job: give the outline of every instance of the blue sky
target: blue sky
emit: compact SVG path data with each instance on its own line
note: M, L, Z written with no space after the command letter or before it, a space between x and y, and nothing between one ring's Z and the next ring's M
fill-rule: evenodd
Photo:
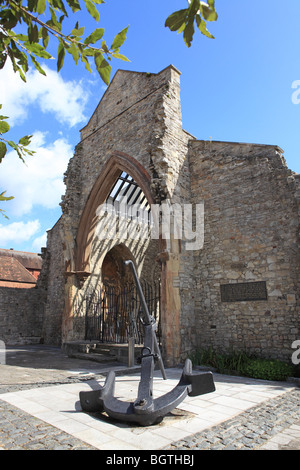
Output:
M198 139L256 143L277 145L282 148L289 168L300 173L300 53L300 0L284 2L277 0L215 0L219 18L217 22L208 25L215 37L214 41L196 33L191 49L185 46L182 37L164 27L165 18L175 10L185 8L187 0L106 0L105 4L99 6L100 20L98 25L88 14L78 14L80 26L85 25L87 35L97 27L105 27L105 40L110 44L117 33L129 24L127 39L121 51L132 62L112 61L112 77L118 69L157 73L172 63L181 71L181 92L183 127ZM45 243L45 231L53 226L61 214L59 203L64 190L63 174L80 138L79 131L88 121L106 89L95 70L91 75L80 62L76 67L69 55L61 72L56 74L56 61L46 61L47 78L32 70L25 85L7 66L0 72L0 103L4 103L3 112L11 117L11 139L17 139L26 134L34 134L33 145L37 154L27 158L27 165L22 164L11 151L0 166L0 189L16 197L13 201L2 204L10 220L0 217L0 247L37 252Z

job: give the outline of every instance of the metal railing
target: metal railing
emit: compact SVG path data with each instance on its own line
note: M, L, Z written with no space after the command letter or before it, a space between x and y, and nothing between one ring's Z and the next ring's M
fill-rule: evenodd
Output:
M130 338L134 338L135 344L143 344L144 340L144 331L140 319L141 310L142 308L136 286L132 284L119 287L115 287L104 285L85 297L83 305L85 305L85 340L96 340L105 343L114 343L118 344L127 343ZM151 284L142 279L141 285L150 315L154 317L157 323L157 331L156 333L159 344L161 339L160 326L160 284L158 281Z

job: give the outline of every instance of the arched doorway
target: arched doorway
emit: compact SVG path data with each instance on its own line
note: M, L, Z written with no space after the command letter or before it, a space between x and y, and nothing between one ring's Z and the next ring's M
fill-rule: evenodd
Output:
M71 257L66 267L65 306L62 329L63 333L63 342L76 339L83 339L84 333L87 339L95 338L94 334L90 333L91 329L83 325L93 325L92 318L101 322L100 305L105 305L96 299L101 299L101 289L98 288L102 263L108 251L121 242L117 240L107 244L105 249L95 242L95 235L98 219L97 210L100 205L105 203L123 172L132 178L136 184L143 192L149 204L155 204L157 195L153 194L153 187L151 177L140 163L133 158L120 152L115 152L103 167L96 180L88 197L82 213L74 242L74 250L72 246L72 235L68 233L65 236L67 247L70 238L70 249ZM141 260L145 259L145 251L134 249L128 244L136 262L139 278L149 278L148 274L151 273L153 279L158 279L157 271L161 280L161 289L158 294L155 285L154 306L159 295L160 321L162 325L161 334L162 350L167 363L171 365L179 361L180 347L180 324L181 302L179 290L177 286L180 264L180 243L176 240L171 242L176 248L170 253L168 241L160 238L149 249L147 255L147 262L141 267ZM98 327L96 331L103 337L102 341L105 341L105 330ZM99 257L95 265L93 258L93 252Z
M99 189L95 201L100 202L97 208L93 202L96 217L89 215L89 220L92 221L85 245L80 250L89 266L89 275L83 287L87 289L85 297L85 339L114 343L126 343L130 337L134 337L136 343L143 344L143 328L139 318L141 307L139 296L131 270L123 264L128 259L133 261L141 283L149 310L159 323L160 315L160 263L156 261L159 250L159 241L151 239L151 198L149 202L149 192L148 181L137 164L134 171L135 177L130 174L129 169L114 165L112 172L113 182L108 185L106 180ZM103 201L103 191L105 187L109 188Z
M113 247L105 256L102 265L101 272L101 276L102 284L108 287L118 289L120 290L127 285L132 285L134 282L132 274L130 270L126 267L124 263L126 260L130 260L134 261L133 257L130 251L124 244L120 244Z
M144 335L143 326L141 322L142 312L141 302L131 270L123 262L129 259L134 262L133 256L128 248L125 245L121 244L113 247L105 256L102 265L101 276L102 280L97 289L86 299L85 340L95 340L107 343L123 344L128 342L130 338L134 338L136 344L142 344L144 340ZM156 319L157 325L157 332L158 342L160 342L161 335L160 320L160 280L158 279L152 283L142 278L140 282L150 315Z

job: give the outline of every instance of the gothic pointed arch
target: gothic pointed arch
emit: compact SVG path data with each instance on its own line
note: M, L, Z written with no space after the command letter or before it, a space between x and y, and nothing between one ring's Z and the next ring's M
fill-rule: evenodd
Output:
M90 262L91 246L97 222L97 217L96 212L98 207L105 202L121 173L125 172L130 175L141 189L146 197L149 205L154 201L150 186L151 180L150 176L143 166L134 158L122 152L115 152L109 159L104 166L91 191L82 214L79 225L76 241L76 249L75 260L76 272L84 277L90 273Z

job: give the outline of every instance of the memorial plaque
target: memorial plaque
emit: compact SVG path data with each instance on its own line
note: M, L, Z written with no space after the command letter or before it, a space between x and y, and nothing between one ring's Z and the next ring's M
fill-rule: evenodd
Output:
M267 290L265 281L259 281L261 282L256 282L238 283L222 285L220 286L221 290L221 301L224 302L252 301L267 300Z

